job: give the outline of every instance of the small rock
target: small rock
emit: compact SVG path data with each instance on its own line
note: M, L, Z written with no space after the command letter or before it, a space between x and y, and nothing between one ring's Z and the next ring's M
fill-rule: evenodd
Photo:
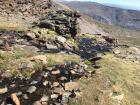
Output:
M42 99L41 97L41 102L48 102L49 101L49 97L45 95L43 95Z
M28 32L27 35L28 38L31 39L35 39L36 37L34 33L30 32Z
M56 36L57 41L63 44L66 42L66 38L65 38L61 36Z
M46 55L36 55L38 56L31 57L30 60L33 61L40 62L44 64L47 64L47 59Z
M6 71L7 72L5 72L2 74L0 75L3 77L9 78L13 76L12 75L11 73Z
M8 88L6 87L2 88L0 88L0 94L4 94L8 92Z
M11 84L10 87L14 88L15 86L16 88L16 84Z
M45 78L49 76L49 72L43 71L42 70L41 76Z
M115 105L121 105L121 102L124 97L124 94L116 96L112 96L112 100L113 98L115 103L113 104Z
M130 49L129 47L130 51L135 52L139 52L140 50L140 49L139 49L136 47L130 47Z
M0 40L0 46L4 46L5 45L5 41L1 39Z
M69 97L71 94L71 92L64 92L62 95L66 97Z
M28 88L27 92L31 94L31 93L35 92L37 88L34 86L32 86Z
M69 92L65 92L62 96L62 102L63 104L67 104L69 100L69 97L71 93Z
M49 82L48 81L44 81L43 83L44 87L45 85L46 87Z
M61 88L56 88L52 91L56 94L61 94L65 91Z
M58 50L58 47L54 45L50 44L47 44L46 42L46 46L48 50Z
M58 95L56 94L52 94L51 97L51 99L57 99Z
M15 94L18 96L22 95L22 92L20 91Z
M28 95L27 94L23 94L23 98L26 100L29 99Z
M130 50L130 54L131 52L133 56L136 60L140 61L140 49L139 49L135 47L131 47L129 48Z
M75 70L71 70L70 72L73 76L74 75L76 74Z
M20 105L20 102L16 94L14 92L12 95L11 93L11 98L15 104L16 105Z
M51 74L56 75L60 74L60 70L54 70L56 71L52 71Z
M38 81L31 81L33 82L29 83L33 85L38 83Z
M62 82L63 81L67 80L67 78L63 76L59 78Z
M51 85L54 87L55 87L59 86L59 82L55 82Z
M65 83L65 90L71 91L74 90L79 89L79 87L78 83L74 82L67 82L69 83Z
M35 105L42 105L40 101L36 101L32 104Z
M120 50L116 50L112 52L116 55L117 55L121 53L121 51Z
M0 104L2 105L6 105L6 102L4 101Z

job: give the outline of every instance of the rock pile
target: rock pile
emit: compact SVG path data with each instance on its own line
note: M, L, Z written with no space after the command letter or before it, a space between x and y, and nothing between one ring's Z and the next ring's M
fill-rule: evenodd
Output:
M80 94L80 89L78 85L75 81L76 80L82 77L87 75L87 73L85 70L85 65L81 64L73 63L66 63L66 64L54 67L55 68L46 68L45 70L34 73L30 79L26 79L17 77L9 78L1 78L0 85L1 83L0 92L0 104L3 105L19 105L19 101L21 105L67 105L69 102L69 100L75 97Z
M40 22L39 26L43 28L48 28L53 30L59 34L64 36L65 37L73 37L73 38L78 34L80 30L78 24L77 18L81 17L80 16L80 14L76 12L70 11L60 10L58 11L54 11L52 14L52 12L45 17L45 19Z
M41 38L41 35L38 35L30 31L28 32L24 32L10 31L6 31L0 30L0 49L4 50L8 50L12 49L13 46L20 48L24 48L23 49L28 51L31 52L33 51L34 52L42 51L52 53L56 52L55 53L62 51L75 52L77 52L74 50L76 50L74 46L69 43L67 43L67 39L62 36L55 35L55 36L50 38L46 40L45 38Z
M79 46L80 52L82 58L91 59L93 58L95 60L101 57L97 56L100 54L98 53L103 53L107 51L109 51L115 47L116 47L117 43L116 45L116 39L112 38L108 36L104 37L100 36L102 37L95 36L94 38L84 38L81 40L80 40L79 44L80 42Z
M77 19L78 18L80 17L79 13L72 11L68 9L64 10L64 9L59 10L57 6L58 6L57 3L56 3L51 0L15 0L0 0L0 14L3 15L8 19L9 15L11 17L15 17L16 15L17 21L19 17L20 18L24 20L22 21L26 21L29 23L39 23L40 20L40 22L39 26L42 27L51 29L57 32L61 35L68 37L71 35L73 38L79 32L79 28L78 24ZM38 21L38 22L36 21L37 19Z
M114 49L114 53L116 57L128 59L135 62L136 61L140 61L140 49L139 49L136 47L131 47L127 46L129 47L118 47L115 51Z
M51 0L3 0L5 1L1 0L0 1L0 13L2 13L2 15L6 15L17 14L25 16L37 16L42 15L46 13L47 13L48 9L50 9L52 7L52 3Z

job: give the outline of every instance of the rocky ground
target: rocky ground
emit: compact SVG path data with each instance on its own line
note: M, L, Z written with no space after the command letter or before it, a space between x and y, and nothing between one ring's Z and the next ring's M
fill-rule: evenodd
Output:
M0 104L3 105L69 105L67 104L76 105L83 105L87 104L90 105L97 104L102 105L106 105L111 102L110 97L114 104L112 105L120 105L124 95L122 92L114 91L112 89L112 82L108 77L103 74L101 70L102 66L97 63L109 54L111 54L119 59L126 59L132 62L139 63L140 59L140 50L134 47L130 47L126 45L119 45L118 40L105 35L101 33L91 34L88 33L84 34L80 27L79 19L81 19L81 15L77 12L73 11L62 5L50 0L36 1L38 0L6 0L4 1L0 1L0 11L1 17L8 17L1 19L2 23L0 26ZM18 19L21 19L20 24ZM90 99L87 102L87 97Z

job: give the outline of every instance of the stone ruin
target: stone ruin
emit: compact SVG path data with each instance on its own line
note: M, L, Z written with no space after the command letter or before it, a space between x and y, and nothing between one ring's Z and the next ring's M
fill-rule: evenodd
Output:
M76 12L71 11L59 10L57 11L55 11L48 14L45 18L46 19L41 20L39 26L39 27L44 28L48 28L53 30L58 33L58 34L63 36L66 37L72 37L74 38L80 31L78 24L78 21L77 20L80 16L80 14Z

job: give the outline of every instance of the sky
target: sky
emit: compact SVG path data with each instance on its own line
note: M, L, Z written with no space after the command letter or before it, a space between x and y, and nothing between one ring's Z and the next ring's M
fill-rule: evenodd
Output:
M106 4L113 4L123 6L124 8L133 9L140 10L140 0L64 0L67 1L88 1L101 3Z

